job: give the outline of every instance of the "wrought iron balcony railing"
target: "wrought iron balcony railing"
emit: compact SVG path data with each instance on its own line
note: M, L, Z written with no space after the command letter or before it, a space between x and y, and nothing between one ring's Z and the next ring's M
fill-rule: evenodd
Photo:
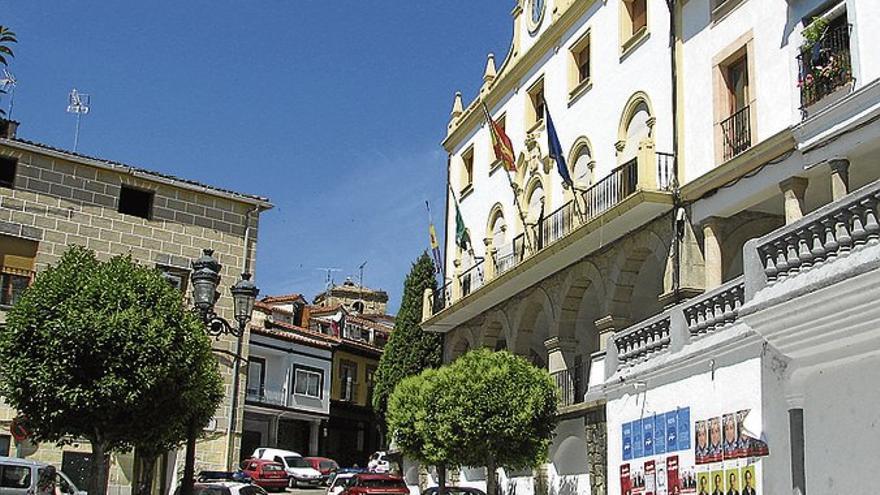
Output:
M723 157L725 161L729 160L749 149L751 145L750 114L750 106L746 105L721 122L721 129L723 141Z
M559 391L559 405L564 407L583 402L587 386L587 375L588 367L581 365L577 365L571 368L550 373Z
M828 27L818 41L807 43L803 45L797 58L799 66L799 82L801 107L802 111L853 80L850 46L850 35L851 27L848 23L834 27Z

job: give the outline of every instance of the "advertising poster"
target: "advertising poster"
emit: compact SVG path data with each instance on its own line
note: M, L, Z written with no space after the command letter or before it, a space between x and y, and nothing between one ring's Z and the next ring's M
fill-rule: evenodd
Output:
M649 417L642 420L643 449L643 456L650 456L654 455L654 421L653 417Z
M740 438L738 448L741 457L759 457L769 455L769 448L767 443L757 438L749 433L745 426L745 419L751 410L741 410L736 413L736 420Z
M628 461L633 458L632 441L632 423L625 423L622 427L623 451L623 460Z
M710 484L710 472L701 472L697 474L697 495L710 495L711 491Z
M655 461L649 460L644 462L644 491L645 495L656 495L656 476Z
M666 415L664 414L654 415L654 425L653 429L655 433L654 436L654 455L660 455L667 453L666 443L667 444L666 440L665 419Z
M690 408L684 408L677 411L677 424L678 430L677 434L678 440L678 450L689 450L691 441L690 427L691 423L690 416Z
M624 464L620 466L620 473L621 495L632 495L632 492L630 466L629 464Z
M712 495L724 495L724 472L722 468L717 470L713 470L710 474L711 480Z
M679 447L678 440L678 430L677 426L678 412L669 412L664 415L665 420L666 442L668 452L673 452L679 450L684 450Z
M631 469L631 492L634 494L640 494L644 493L645 487L645 478L643 468L633 465Z
M666 458L666 474L668 491L670 495L679 495L682 491L682 485L679 476L679 460L678 456L671 456Z
M642 420L637 420L632 422L632 443L633 459L638 459L644 455L644 449L642 433Z
M697 492L697 477L694 466L687 466L683 464L679 466L679 475L681 491L682 494L692 494Z
M697 465L699 465L707 463L709 449L708 434L708 421L704 420L695 421L695 430L696 440L694 448L695 452L695 461Z
M725 473L726 489L726 495L739 495L741 483L740 478L740 470L737 468L733 468L731 469L727 469Z
M758 495L756 488L755 464L752 464L742 468L742 486L741 495Z
M723 460L722 424L721 417L713 417L708 420L709 440L709 445L708 452L705 458L706 462L717 462Z
M732 413L724 414L722 418L723 434L723 459L734 459L740 456L742 449L739 448L739 436L737 430L737 426L736 415Z

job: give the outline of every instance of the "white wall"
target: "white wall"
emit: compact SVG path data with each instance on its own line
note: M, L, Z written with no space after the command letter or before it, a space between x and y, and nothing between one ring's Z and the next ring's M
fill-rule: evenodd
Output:
M330 350L318 349L295 343L262 335L256 335L252 334L249 345L250 356L266 359L265 374L265 389L275 391L287 390L287 407L296 408L305 412L313 412L329 414L332 364L332 356ZM318 369L323 373L323 390L320 399L294 394L293 381L292 380L294 366L301 366Z

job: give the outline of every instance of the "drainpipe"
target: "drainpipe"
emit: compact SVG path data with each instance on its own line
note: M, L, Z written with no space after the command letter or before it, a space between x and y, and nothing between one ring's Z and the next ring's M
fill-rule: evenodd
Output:
M674 238L673 245L672 304L678 303L680 299L681 281L681 240L683 236L684 218L680 219L679 211L683 206L680 193L679 180L679 163L681 155L679 151L678 112L678 83L676 42L677 44L676 0L666 0L669 13L669 37L671 88L672 124L672 145L674 157L672 175L673 213L672 217Z

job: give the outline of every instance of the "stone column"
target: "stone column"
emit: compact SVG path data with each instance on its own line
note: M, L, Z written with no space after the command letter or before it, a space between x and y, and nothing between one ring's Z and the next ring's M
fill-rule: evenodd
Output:
M658 190L658 181L657 164L654 141L652 137L647 137L640 141L637 156L639 189L644 190Z
M599 350L604 352L607 348L607 344L608 338L616 332L625 329L629 324L629 320L630 319L614 315L608 315L594 321L599 334Z
M548 352L548 371L552 373L572 368L574 365L574 358L576 351L576 340L562 337L552 337L543 342Z
M604 407L591 411L585 416L585 439L587 446L587 456L589 479L591 491L591 495L605 495L607 491L607 436L605 411Z
M836 158L828 161L831 171L832 201L838 201L849 193L849 169L850 163L848 159L844 158Z
M309 449L310 455L318 455L319 445L320 419L315 421L310 421L309 442Z
M495 278L496 271L495 260L495 249L492 237L487 237L483 239L485 247L485 261L483 265L484 267L484 283Z
M452 300L447 303L447 307L450 302L454 303L460 299L462 294L461 285L461 276L462 272L461 267L461 260L457 258L454 262L454 268L452 281L450 289L450 299Z
M433 296L434 294L431 288L426 288L423 294L422 321L428 320L433 314ZM442 287L438 287L437 290L442 291Z
M808 182L807 178L797 177L792 177L778 184L784 196L784 208L786 225L793 223L803 217L804 213L804 197Z
M722 220L717 217L710 217L705 220L702 225L703 231L704 258L705 268L705 290L710 290L721 285L723 278L722 246L721 235Z

